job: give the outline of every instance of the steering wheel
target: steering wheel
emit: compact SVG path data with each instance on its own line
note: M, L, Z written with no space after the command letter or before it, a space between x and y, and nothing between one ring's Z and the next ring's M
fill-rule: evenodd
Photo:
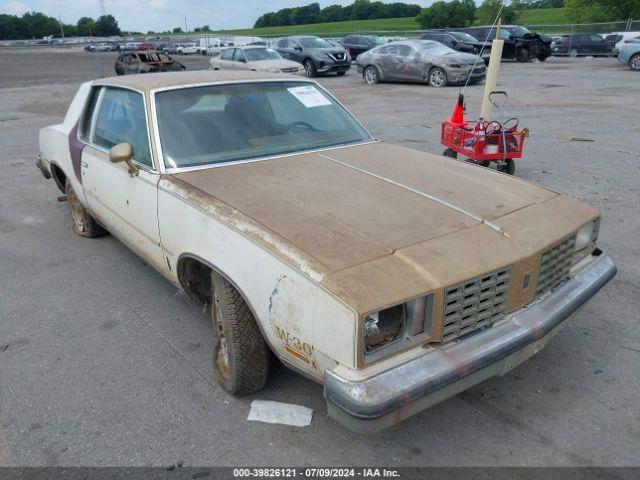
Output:
M296 121L288 125L286 131L288 132L292 130L292 129L296 127L300 127L313 131L319 131L315 127L308 123L303 121Z

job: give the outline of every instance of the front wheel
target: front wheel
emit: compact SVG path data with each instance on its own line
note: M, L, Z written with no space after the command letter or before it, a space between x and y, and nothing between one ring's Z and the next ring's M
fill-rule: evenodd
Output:
M632 56L629 61L629 66L632 71L640 71L640 53L639 53Z
M439 67L434 67L429 73L427 77L427 82L429 86L437 88L443 87L447 85L447 76L445 70Z
M310 78L316 77L317 74L316 67L313 61L307 59L304 63L305 75Z
M367 84L372 85L379 83L379 74L377 68L373 66L369 66L367 67L366 67L363 73L363 77L364 79Z
M522 48L517 51L516 60L523 63L528 61L529 59L529 53L527 49Z
M65 187L65 191L70 212L73 222L73 228L74 232L81 236L89 238L94 238L106 235L108 232L92 217L81 203L77 195L69 181L67 181Z
M216 340L213 359L215 376L222 387L228 392L236 396L243 396L251 394L263 389L267 382L270 362L270 351L262 335L255 319L249 307L240 294L229 281L214 272L211 283L213 300L211 311Z
M456 159L457 157L457 152L454 150L450 148L448 148L443 151L443 156L444 156Z

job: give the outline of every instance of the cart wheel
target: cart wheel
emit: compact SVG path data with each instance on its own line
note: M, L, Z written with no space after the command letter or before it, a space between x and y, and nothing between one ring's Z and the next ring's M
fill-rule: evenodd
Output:
M503 163L499 163L498 166L498 171L512 175L515 173L515 163L513 159L506 159Z
M457 157L457 152L454 150L450 148L448 148L444 150L443 154L444 156L456 159Z
M487 168L489 167L491 162L487 160L484 161L480 160L475 162L480 166Z

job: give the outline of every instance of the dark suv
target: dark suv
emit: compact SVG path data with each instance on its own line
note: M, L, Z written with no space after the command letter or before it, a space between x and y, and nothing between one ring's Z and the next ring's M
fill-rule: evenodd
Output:
M569 56L573 57L580 56L609 56L613 55L612 47L607 40L598 35L592 34L570 34L562 35L556 40L552 41L552 54L555 56Z
M532 59L536 58L540 61L546 60L551 54L551 38L542 34L533 33L524 27L511 25L501 26L500 36L504 41L502 59L514 59L520 62L526 62ZM487 26L478 26L459 30L470 34L481 41L492 41L495 37L495 27Z
M350 69L351 63L351 57L345 48L333 46L323 39L313 36L291 36L277 40L272 47L285 58L303 64L307 77L315 77L316 75L334 72L339 76L343 75Z
M384 40L376 36L351 35L344 38L341 43L343 47L347 49L353 59L357 59L357 56L374 47L385 44Z

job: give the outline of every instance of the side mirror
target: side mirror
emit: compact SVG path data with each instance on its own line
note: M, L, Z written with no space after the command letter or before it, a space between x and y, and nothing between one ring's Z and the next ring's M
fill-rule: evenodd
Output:
M295 45L294 50L298 51L302 51L302 47L300 46L296 46Z
M133 150L132 146L128 143L121 143L114 146L110 149L109 156L110 161L115 164L125 162L128 167L128 171L131 176L135 175L139 172L139 168L134 165L131 161L131 159L133 156Z

